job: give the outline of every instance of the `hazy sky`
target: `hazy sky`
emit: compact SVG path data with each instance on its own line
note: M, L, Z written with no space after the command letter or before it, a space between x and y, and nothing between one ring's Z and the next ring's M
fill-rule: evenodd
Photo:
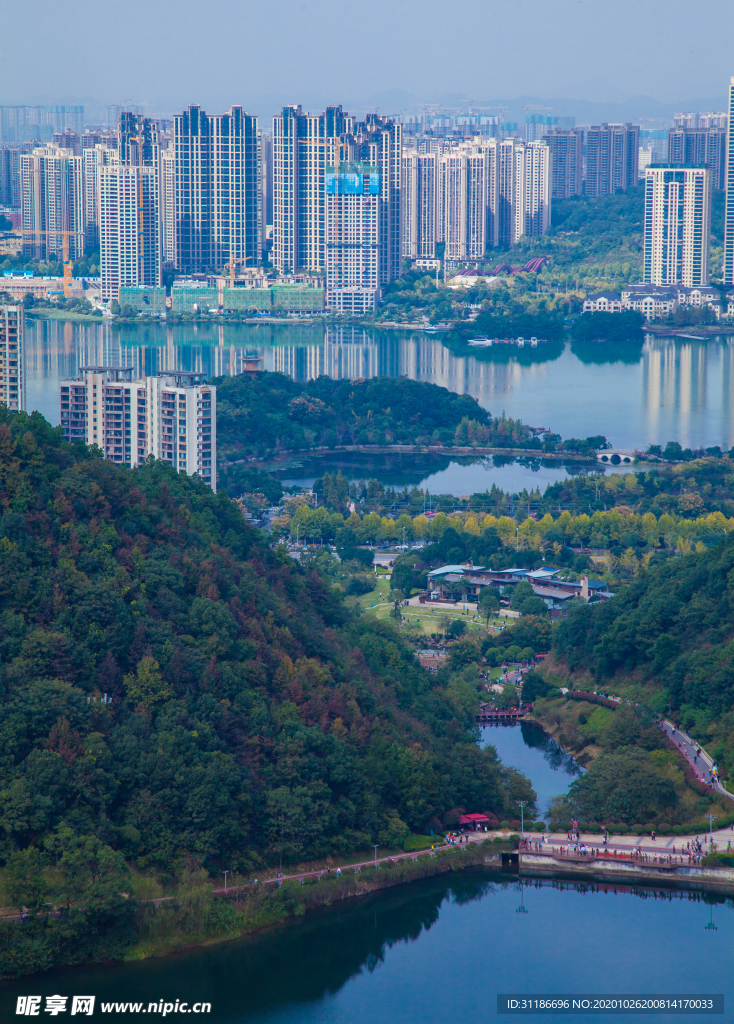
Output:
M152 112L173 111L195 101L212 110L240 103L253 113L267 115L283 101L315 106L324 101L351 103L387 96L385 106L432 101L458 93L477 101L519 96L558 97L607 102L643 95L671 103L724 95L734 68L734 3L730 0L477 0L461 3L432 0L210 0L206 2L141 0L107 3L96 0L22 0L6 16L0 42L0 102L139 102Z

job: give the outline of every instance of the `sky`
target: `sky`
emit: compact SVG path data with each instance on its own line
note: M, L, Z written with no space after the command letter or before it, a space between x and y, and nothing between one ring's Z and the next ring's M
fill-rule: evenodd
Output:
M427 104L522 105L547 103L555 111L597 118L669 116L673 108L701 109L717 100L721 109L734 67L734 4L729 0L475 0L467 4L441 0L273 0L128 0L110 4L92 0L26 0L14 6L0 38L0 104L78 102L92 112L112 103L139 102L148 113L172 113L195 101L213 113L237 103L265 119L284 103L297 103L314 110L332 102L395 113Z

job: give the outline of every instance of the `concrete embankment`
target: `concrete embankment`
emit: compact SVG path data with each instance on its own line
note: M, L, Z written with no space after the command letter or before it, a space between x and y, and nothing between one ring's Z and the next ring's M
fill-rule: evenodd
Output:
M646 882L664 886L703 887L725 892L734 892L734 868L722 867L706 867L682 862L687 858L673 858L673 863L669 864L618 858L586 856L573 857L565 855L561 856L521 851L518 855L518 874L540 875L547 877L561 876L603 881L614 881L624 884ZM496 854L491 860L498 859Z

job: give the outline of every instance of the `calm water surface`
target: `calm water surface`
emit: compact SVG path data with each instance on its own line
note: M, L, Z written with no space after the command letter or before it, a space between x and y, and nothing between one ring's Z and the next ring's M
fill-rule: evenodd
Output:
M197 1018L225 1024L379 1024L397 1021L443 1024L447 1021L494 1019L497 993L725 994L726 1020L731 1020L734 994L731 960L734 949L734 913L718 896L709 905L695 896L650 890L606 891L597 887L504 878L479 870L444 879L430 879L303 918L247 939L160 960L56 972L0 987L1 1019L12 1020L18 994L95 994L100 1001L211 1001L212 1014ZM145 1024L150 1014L110 1014L107 1019ZM558 1015L548 1019L581 1021L619 1018ZM663 1016L655 1020L694 1020L699 1018Z
M567 752L548 734L538 725L529 722L516 725L490 724L482 727L481 745L494 745L502 762L519 769L530 779L538 798L538 809L544 817L551 799L564 794L574 779L584 771Z
M26 358L28 407L40 409L52 422L58 423L58 382L87 364L133 365L139 373L154 373L160 369L189 369L219 375L239 373L244 353L261 354L264 368L281 371L301 380L324 374L337 378L403 375L472 395L495 415L505 413L532 425L548 427L566 437L603 433L618 447L642 447L676 438L683 446L700 447L717 444L728 449L734 442L732 387L734 380L734 339L721 337L706 343L683 339L660 339L648 336L641 350L626 350L608 359L605 345L581 348L559 343L531 350L495 349L467 354L450 350L439 337L399 332L372 332L356 327L326 328L322 325L241 325L119 326L38 320L29 326Z

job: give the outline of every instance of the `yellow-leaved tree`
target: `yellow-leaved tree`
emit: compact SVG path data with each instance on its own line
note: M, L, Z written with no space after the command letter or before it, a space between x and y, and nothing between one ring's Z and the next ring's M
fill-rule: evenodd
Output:
M147 711L151 711L158 704L174 696L173 688L161 677L159 663L152 656L145 656L138 663L136 673L125 674L124 684L128 700L137 707L142 707Z

